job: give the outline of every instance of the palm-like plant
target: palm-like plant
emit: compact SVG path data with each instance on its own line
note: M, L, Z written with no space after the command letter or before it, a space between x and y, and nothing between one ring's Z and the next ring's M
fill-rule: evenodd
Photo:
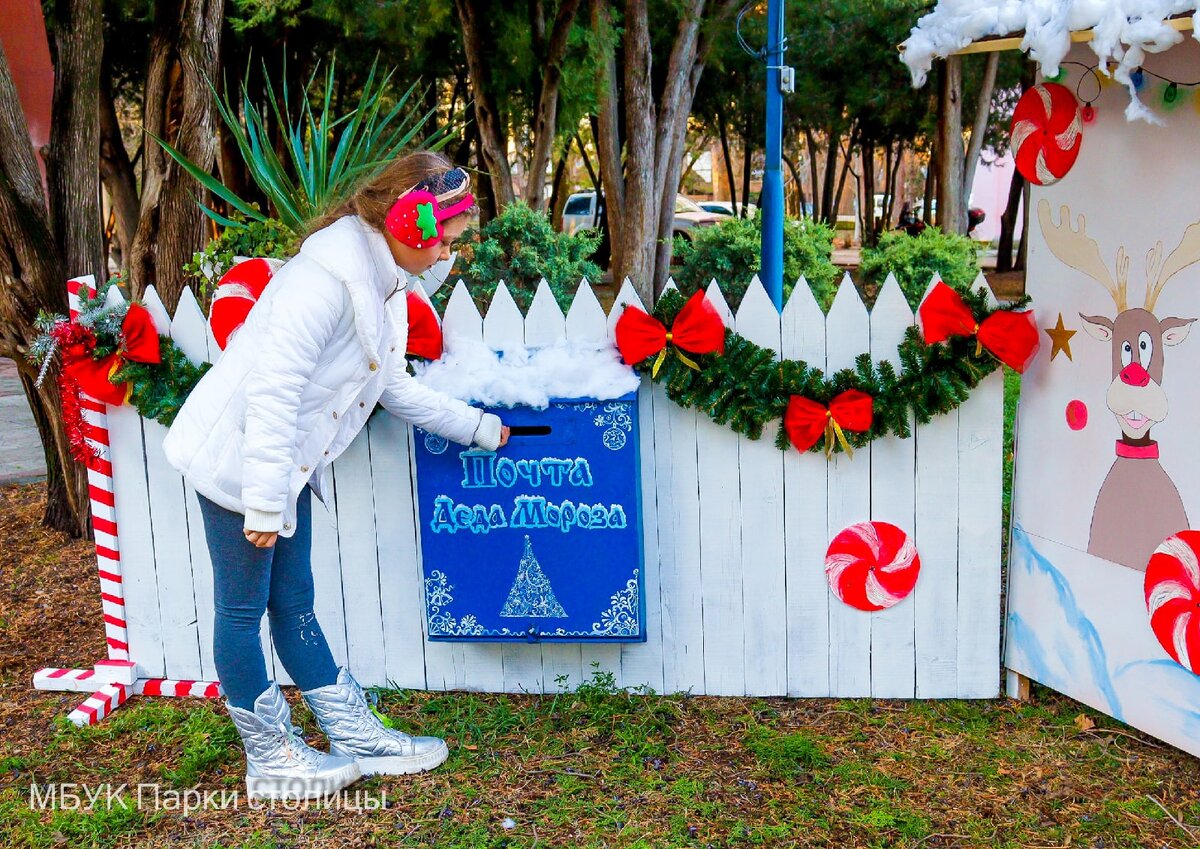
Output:
M395 70L378 77L374 62L357 100L348 113L336 117L331 114L331 95L335 88L335 64L331 61L324 75L323 95L314 110L313 88L318 76L316 70L305 87L300 114L295 120L288 109L289 95L285 73L281 100L267 76L265 80L266 108L261 108L251 99L246 78L241 85L240 110L209 81L220 113L238 147L251 176L283 224L292 231L302 235L306 223L342 203L359 183L376 175L420 134L435 111L420 112L411 101L420 84L414 82L390 108L386 108L386 95ZM207 190L251 221L267 221L267 214L240 197L166 141L154 137L158 144ZM459 129L460 117L454 115L449 123L422 140L423 148L437 150L447 144ZM235 229L246 225L200 203L203 212L220 225ZM273 147L269 130L272 119L284 134L283 157Z

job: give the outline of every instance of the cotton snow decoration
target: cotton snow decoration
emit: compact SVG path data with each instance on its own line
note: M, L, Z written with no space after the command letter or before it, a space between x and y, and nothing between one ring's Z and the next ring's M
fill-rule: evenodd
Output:
M547 408L551 399L588 397L600 400L610 400L636 390L641 382L639 376L621 361L617 351L608 343L588 344L562 342L536 350L517 345L496 353L482 342L450 334L446 339L446 352L441 359L430 363L414 362L415 378L425 385L465 401L490 406L510 406L523 405L539 409Z
M946 57L983 38L1023 34L1021 48L1040 64L1044 76L1054 77L1071 46L1071 32L1094 30L1089 45L1098 58L1098 72L1108 74L1112 62L1111 76L1127 88L1131 99L1126 111L1127 120L1142 120L1161 125L1162 120L1142 104L1130 75L1144 62L1146 54L1161 52L1182 41L1183 35L1172 27L1167 19L1189 12L1193 12L1193 36L1200 40L1200 14L1196 0L940 0L932 12L922 17L903 46L903 55L916 86L923 86L934 59Z

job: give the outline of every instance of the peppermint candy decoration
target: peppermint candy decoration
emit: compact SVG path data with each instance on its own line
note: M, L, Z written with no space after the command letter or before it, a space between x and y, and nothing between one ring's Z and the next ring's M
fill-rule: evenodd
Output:
M244 322L250 310L258 299L275 272L283 263L278 259L255 258L236 263L220 279L215 290L209 317L210 328L219 347L224 351L231 336Z
M1196 675L1200 673L1200 550L1200 531L1185 530L1168 538L1156 549L1147 566L1144 587L1151 628L1159 642L1173 660Z
M826 555L826 572L831 590L841 601L854 608L866 611L882 610L893 606L912 592L919 574L920 560L911 537L895 525L883 522L864 522L852 525L841 532L831 542Z
M1077 159L1082 139L1082 121L1078 100L1065 86L1053 83L1042 83L1028 90L1020 99L1015 109L1011 127L1011 143L1017 169L1025 178L1037 185L1049 185L1056 182L1068 173Z

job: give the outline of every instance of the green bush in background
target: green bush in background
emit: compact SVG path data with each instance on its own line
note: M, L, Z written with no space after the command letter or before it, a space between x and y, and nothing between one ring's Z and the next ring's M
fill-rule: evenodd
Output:
M860 283L882 286L889 271L894 274L911 307L916 310L934 273L939 274L944 282L959 289L969 287L979 273L977 247L973 241L964 236L944 233L929 226L918 236L910 236L902 231L893 231L882 234L876 247L864 247L861 254Z
M731 217L716 224L691 231L691 239L676 237L673 251L680 268L672 270L672 275L683 294L691 294L716 279L732 309L737 309L753 276L759 271L761 263L761 213L750 219ZM795 282L802 276L806 279L818 303L827 311L832 302L840 272L832 262L833 227L809 219L785 221L783 278L785 302L790 295Z
M582 279L599 282L602 271L590 258L600 245L601 236L593 230L583 230L571 235L555 231L547 215L532 209L522 201L515 201L481 229L465 234L451 276L461 276L481 311L487 308L500 280L504 281L523 313L528 311L540 280L545 277L560 308L566 312ZM440 308L451 292L450 286L442 286L434 298Z
M300 237L278 219L268 219L264 221L248 220L235 211L234 216L240 226L223 228L219 236L209 242L203 251L194 253L192 261L184 265L184 271L197 280L200 300L205 302L217 280L233 265L235 257L258 257L288 259L299 251Z

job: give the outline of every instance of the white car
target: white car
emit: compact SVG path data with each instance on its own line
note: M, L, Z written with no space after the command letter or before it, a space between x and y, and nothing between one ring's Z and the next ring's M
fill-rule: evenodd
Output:
M571 194L565 204L562 219L562 231L568 233L574 233L581 229L588 228L600 229L603 225L601 210L597 210L596 193L592 191ZM721 221L724 216L704 210L698 204L682 195L677 195L673 225L673 235L690 238L687 232L697 227L707 226Z
M713 201L702 201L698 202L699 206L705 210L713 213L727 217L735 214L735 205L729 201L711 200ZM736 206L737 214L741 215L744 208L746 217L752 218L755 214L758 208L756 204L752 203L737 202Z

